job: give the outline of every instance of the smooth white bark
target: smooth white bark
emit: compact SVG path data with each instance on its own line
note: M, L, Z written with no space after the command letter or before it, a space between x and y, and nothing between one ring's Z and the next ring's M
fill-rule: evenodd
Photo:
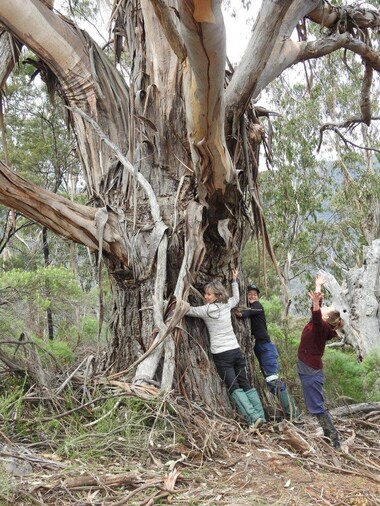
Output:
M340 286L333 275L324 271L319 271L327 280L325 286L332 296L332 305L340 311L345 324L343 334L346 342L356 349L360 357L365 357L372 349L380 349L380 313L379 309L380 293L380 239L376 239L371 246L364 246L363 251L364 261L362 267L350 270L346 273L344 282Z

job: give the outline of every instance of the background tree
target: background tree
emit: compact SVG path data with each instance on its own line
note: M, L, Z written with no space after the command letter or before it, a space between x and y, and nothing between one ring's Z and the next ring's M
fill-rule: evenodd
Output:
M115 2L112 10L113 32L113 60L120 66L123 51L129 56L128 81L111 61L110 45L103 50L82 30L38 0L0 0L0 20L18 44L24 44L39 57L36 64L63 97L75 135L90 205L81 205L49 192L22 178L2 162L0 174L0 201L57 233L87 246L103 258L110 276L113 299L113 311L110 326L114 336L108 363L117 371L127 369L132 375L138 362L135 379L150 382L158 372L162 390L171 389L173 384L189 397L200 397L211 405L221 404L220 385L203 350L207 348L205 333L198 323L187 324L188 333L180 335L176 325L183 315L180 303L173 311L172 301L192 296L198 300L200 287L213 276L226 281L230 268L238 264L248 225L263 238L263 242L272 254L257 190L258 156L263 130L259 122L260 110L251 103L268 84L290 66L309 59L321 57L342 47L359 55L367 68L380 69L378 54L372 47L371 28L378 28L378 13L376 9L334 6L319 0L292 0L263 2L247 48L237 68L230 72L226 83L225 67L226 57L224 24L219 0L190 0L174 2L171 10L166 2L144 0ZM306 18L324 27L318 40L297 42L291 38L294 28ZM7 37L1 74L3 83L14 61Z
M94 287L94 280L88 277L88 255L82 246L77 246L49 233L47 228L25 218L16 212L4 217L3 239L1 245L3 251L2 260L3 279L18 279L18 268L33 273L39 273L46 282L44 295L34 288L35 280L30 287L27 283L23 288L30 296L26 296L11 282L9 287L18 301L13 311L8 303L3 312L3 320L9 322L15 319L19 322L11 333L4 325L4 337L9 339L20 334L20 325L31 335L53 339L55 334L63 336L64 321L79 327L83 313L78 310L77 303L73 301L71 308L72 319L63 309L71 292L76 301L79 295L68 289L64 296L54 289L54 284L64 287L60 280L60 268L69 269L87 291ZM79 168L74 149L74 140L64 121L62 102L49 99L47 87L35 74L35 68L27 62L16 67L7 82L6 93L3 98L3 113L6 119L2 144L7 147L7 155L10 162L17 170L45 188L73 199L80 200ZM44 272L43 268L58 267L57 271ZM86 294L82 293L83 301L83 308L87 307ZM46 312L46 319L41 313L41 309ZM79 277L78 268L81 263L81 272ZM54 295L58 300L52 300ZM56 318L54 322L54 308ZM25 317L28 312L30 318Z
M267 88L267 95L273 111L281 111L280 115L275 112L269 114L268 132L271 132L272 162L268 169L260 172L258 182L274 252L284 276L285 282L289 284L295 309L299 309L297 287L302 285L302 309L304 305L304 287L318 268L328 268L341 282L348 270L362 265L362 245L371 245L373 240L378 237L378 192L380 180L377 149L379 132L377 120L368 126L359 121L349 122L352 112L356 110L360 101L361 67L352 55L346 55L346 69L342 72L337 71L344 55L339 51L322 60L316 60L306 67L307 80L291 71L280 77ZM252 249L244 262L251 277L257 279L257 258ZM279 290L279 284L272 281L269 293ZM376 120L378 104L373 100L373 110ZM340 130L337 125L342 114L344 119ZM375 95L379 83L374 84Z

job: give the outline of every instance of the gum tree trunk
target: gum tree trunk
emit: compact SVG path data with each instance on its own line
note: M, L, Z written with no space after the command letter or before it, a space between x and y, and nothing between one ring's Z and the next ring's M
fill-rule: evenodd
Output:
M0 21L13 38L1 36L0 84L2 88L13 66L14 47L24 44L38 56L38 65L55 85L66 105L74 132L91 206L83 206L43 190L21 178L4 163L0 161L0 202L35 220L56 233L87 246L106 264L111 282L113 305L110 325L113 337L107 360L107 371L140 382L158 381L164 392L175 388L188 398L201 400L214 408L228 407L227 397L211 363L206 331L199 321L183 319L182 299L201 304L199 293L205 283L216 276L228 284L230 269L239 265L241 249L247 237L254 232L259 236L273 257L266 231L257 186L259 146L263 139L263 131L251 100L286 68L301 61L322 56L343 47L358 53L368 65L379 66L379 61L363 41L356 45L352 35L338 34L312 42L295 42L291 36L298 22L308 14L318 22L325 23L325 3L319 0L264 1L254 26L251 38L240 65L226 74L225 32L220 0L173 0L170 5L163 0L123 0L113 3L114 55L117 61L123 52L128 56L128 81L113 65L109 56L84 32L51 9L53 3L36 0L0 0ZM352 14L356 26L378 27L378 16L361 9L360 15ZM249 332L238 332L243 350L249 357L252 353ZM340 9L328 5L328 23L339 23Z

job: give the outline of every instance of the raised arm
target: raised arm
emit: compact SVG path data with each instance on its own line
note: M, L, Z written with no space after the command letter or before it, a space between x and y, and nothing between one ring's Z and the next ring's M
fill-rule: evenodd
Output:
M232 296L229 300L231 307L232 308L238 305L240 297L238 284L237 281L238 272L239 272L238 268L233 268L231 271L231 275L232 281L231 286L232 284Z
M312 302L312 311L315 311L320 310L320 302L322 298L322 296L321 292L316 292L310 291L309 294L309 296Z
M231 271L231 273L232 281L235 282L237 281L238 273L239 273L239 269L237 268L233 268Z
M322 291L322 287L326 280L323 275L321 275L317 274L315 277L315 292L319 292L318 293Z

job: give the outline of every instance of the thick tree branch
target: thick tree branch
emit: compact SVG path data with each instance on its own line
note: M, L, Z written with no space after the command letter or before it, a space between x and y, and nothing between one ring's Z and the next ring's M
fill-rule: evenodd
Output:
M250 99L258 94L269 82L280 74L284 69L293 64L298 52L298 46L290 41L290 37L299 20L305 16L318 5L319 0L290 0L278 2L272 0L263 2L254 26L248 46L234 74L226 91L226 110L228 117L235 116L234 122L237 126L237 121L244 112Z
M0 0L0 20L13 35L38 55L43 63L57 79L59 89L65 100L70 106L77 107L94 117L105 132L124 151L128 150L129 104L130 98L124 81L110 61L90 38L84 32L51 10L39 0L15 0L11 2ZM110 155L108 149L100 149L99 140L91 128L77 115L73 120L81 159L89 192L97 198L101 180L110 162Z
M201 203L209 202L216 193L224 194L228 183L234 179L235 173L225 141L224 130L225 111L224 106L224 85L226 54L225 28L219 0L212 0L205 2L187 0L180 3L181 32L187 49L189 63L185 68L184 84L186 104L188 134L192 155L194 170L198 180L198 189Z
M338 407L330 410L330 413L334 416L349 416L358 413L363 412L361 413L380 412L380 402L371 402L369 403L362 403L344 406Z
M272 1L263 2L262 7L254 25L251 39L239 65L235 71L226 92L226 109L227 115L235 114L235 121L244 111L249 100L258 96L261 91L287 68L306 59L321 57L340 48L345 48L359 55L375 70L380 70L380 59L378 54L365 43L352 35L354 31L369 28L378 29L380 22L380 16L378 12L370 9L353 6L347 6L343 8L333 7L321 0L309 1L299 1L292 2L288 7L284 1L280 5ZM338 33L316 42L305 43L301 44L289 39L299 20L306 16L313 21L327 27L335 28L340 32L348 30L348 33Z
M91 68L85 41L80 39L78 29L71 24L66 22L52 11L39 0L11 0L0 0L0 20L8 30L35 52L54 70L64 88L67 82L72 87L72 80L78 84L87 80L87 84L91 77ZM79 85L77 92L84 87ZM13 22L17 18L17 23ZM42 31L41 26L45 27Z
M378 30L380 22L380 15L378 11L365 7L361 7L357 4L348 6L334 6L324 0L320 0L318 7L309 13L307 16L310 20L325 27L330 28L346 29L357 28L363 29L368 28Z
M371 90L373 75L373 69L367 62L365 65L365 71L362 83L361 91L360 108L362 115L363 120L365 124L369 126L372 118L372 113L370 92Z
M300 51L297 58L293 63L296 63L310 59L322 57L335 51L341 48L347 49L361 56L365 62L375 70L380 72L380 55L374 50L366 44L358 39L354 38L351 34L347 33L337 34L315 41L303 43L300 44Z
M4 163L0 161L0 204L13 208L25 216L39 223L55 233L72 241L83 244L93 251L98 250L99 246L98 239L98 234L95 221L97 209L74 203L68 199L43 189L32 183L27 181L10 170ZM118 230L117 219L113 213L109 213L103 237L103 251L119 259L123 264L128 264L128 259L126 251L122 246L122 242Z

